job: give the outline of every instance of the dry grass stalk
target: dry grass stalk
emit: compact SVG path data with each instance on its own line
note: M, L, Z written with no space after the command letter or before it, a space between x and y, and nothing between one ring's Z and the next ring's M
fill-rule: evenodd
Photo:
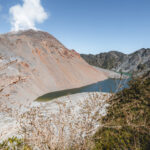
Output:
M57 150L76 149L82 150L84 149L88 150L91 145L90 141L90 137L94 134L99 126L99 122L102 115L105 115L105 110L107 106L105 99L109 98L111 95L99 94L95 93L95 94L90 95L82 101L77 101L78 105L74 105L74 104L70 99L67 103L60 101L56 101L55 105L57 108L55 112L52 112L47 105L44 104L36 107L32 107L30 110L23 113L21 115L17 112L14 113L19 123L20 135L22 135L25 144L31 145L34 148L42 150L54 150L59 149Z

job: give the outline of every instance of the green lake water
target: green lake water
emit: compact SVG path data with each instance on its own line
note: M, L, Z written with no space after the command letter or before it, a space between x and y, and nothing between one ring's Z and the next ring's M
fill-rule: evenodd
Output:
M39 97L36 101L42 101L40 102L44 101L42 102L46 101L49 101L56 98L72 94L87 92L102 92L111 93L115 93L125 88L128 88L128 81L131 79L124 79L122 80L118 79L113 79L112 78L102 81L92 84L78 88L70 89L59 91L51 92Z

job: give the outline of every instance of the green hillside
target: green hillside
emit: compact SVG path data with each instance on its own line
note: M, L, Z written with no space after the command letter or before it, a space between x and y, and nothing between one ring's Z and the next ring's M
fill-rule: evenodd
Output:
M102 126L96 134L95 133L94 140L95 146L94 150L149 150L150 148L150 72L143 76L131 81L129 84L130 88L124 90L118 93L113 97L109 100L110 108L109 106L107 116L103 117L102 121L103 127Z

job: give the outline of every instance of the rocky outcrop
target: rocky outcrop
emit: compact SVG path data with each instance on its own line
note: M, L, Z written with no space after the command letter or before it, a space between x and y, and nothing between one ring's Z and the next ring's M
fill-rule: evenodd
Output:
M102 53L95 55L88 54L90 55L81 54L82 58L86 60L89 64L103 68L119 72L132 73L136 73L139 75L144 73L150 70L150 49L145 49L143 48L131 54L127 55L116 51L112 51L107 53Z
M83 60L78 53L73 50L69 50L62 45L58 40L51 35L45 32L30 30L25 31L21 31L16 33L9 33L0 35L0 101L9 101L9 103L15 101L24 103L27 100L31 101L35 99L39 96L49 92L78 87L93 83L107 78L106 75L92 67Z

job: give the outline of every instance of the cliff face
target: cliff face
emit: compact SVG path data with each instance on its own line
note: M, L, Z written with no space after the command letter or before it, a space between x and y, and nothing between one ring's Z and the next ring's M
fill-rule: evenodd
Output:
M86 60L89 64L103 68L113 70L118 72L123 71L121 72L132 73L142 74L150 70L150 49L141 49L131 54L127 55L116 51L112 51L107 53L102 53L95 55L89 55L81 54L82 58Z
M73 50L69 50L63 46L60 42L51 35L45 32L29 30L25 31L21 31L16 33L11 33L0 35L0 100L16 100L20 101L29 100L33 100L39 96L44 94L48 92L61 90L65 89L78 87L93 83L107 78L103 73L99 71L92 67L83 60L78 53Z

